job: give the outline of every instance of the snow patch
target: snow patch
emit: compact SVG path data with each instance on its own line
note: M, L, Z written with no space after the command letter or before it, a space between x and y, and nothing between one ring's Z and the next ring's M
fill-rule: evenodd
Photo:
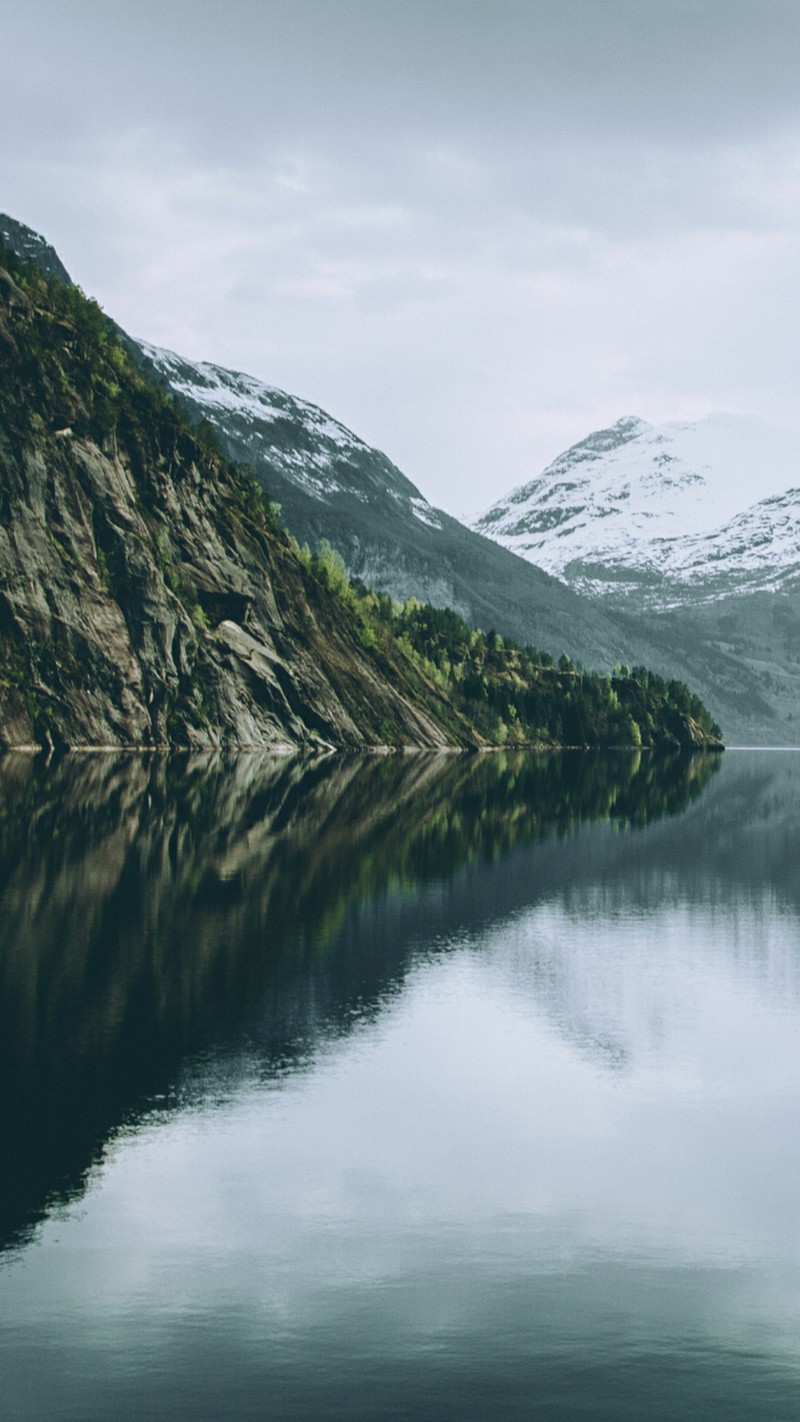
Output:
M473 527L520 555L589 592L620 592L619 575L626 567L632 576L651 571L660 579L697 584L705 578L756 576L775 579L780 568L796 569L800 555L797 485L800 481L800 436L768 426L764 421L729 415L712 415L696 422L677 422L653 427L630 418L588 438L559 457L541 475L511 492L475 521ZM590 567L607 569L607 577L586 576Z
M439 529L442 527L441 520L434 509L422 498L414 497L410 499L410 506L415 517L422 523L434 528Z
M246 421L273 423L284 418L302 423L316 441L341 450L368 449L367 445L345 427L317 406L292 396L276 387L271 387L246 374L225 369L206 362L189 362L170 351L139 340L139 346L161 374L165 376L176 393L201 406L229 414L233 413Z

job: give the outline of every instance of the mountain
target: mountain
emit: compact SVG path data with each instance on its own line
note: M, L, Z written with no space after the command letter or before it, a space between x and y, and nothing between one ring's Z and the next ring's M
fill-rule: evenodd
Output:
M715 414L700 421L652 425L630 416L572 446L537 477L502 498L476 520L475 528L565 580L575 589L603 597L609 603L662 610L742 593L790 590L800 585L800 441L796 435L772 428L762 420Z
M325 537L342 554L349 575L402 601L412 597L455 610L471 625L493 630L555 653L566 650L572 658L591 666L644 665L691 685L738 740L772 742L788 733L789 703L774 711L759 665L744 662L714 638L714 629L695 624L687 634L673 624L661 626L638 605L625 601L617 611L601 601L593 587L585 597L509 549L471 530L427 501L416 486L386 457L318 407L246 375L208 363L193 362L140 340L137 345L147 369L175 396L197 424L208 423L228 456L250 467L269 496L279 504L281 520L298 539L315 547ZM634 438L645 422L629 420L593 438L583 457L593 458Z
M433 682L398 646L368 647L360 620L293 552L256 487L195 433L173 403L139 373L97 307L73 287L22 265L0 277L0 745L246 745L316 749L393 744L424 746L482 744L482 739Z
M222 456L207 424L194 430L175 400L142 374L103 313L76 288L8 254L0 279L0 746L173 745L326 749L377 746L477 746L532 742L690 747L719 743L719 727L688 688L642 671L636 678L592 675L470 629L450 610L431 623L432 608L397 605L347 581L342 560L327 544L314 556L294 545L252 477Z
M693 681L720 711L730 738L748 744L800 745L800 441L796 435L772 428L761 420L715 414L699 421L654 426L630 416L572 446L539 475L497 502L476 520L475 527L508 549L533 560L622 617L647 615L651 637L660 649L671 643L677 664L684 656L693 666ZM730 672L738 667L738 690Z
M738 741L780 743L793 736L792 705L798 687L773 673L768 683L758 659L736 652L717 637L715 626L659 621L634 600L624 600L617 609L600 599L593 588L583 596L512 551L469 529L442 510L434 508L392 462L320 408L248 376L207 363L193 362L144 342L137 343L147 368L180 402L197 424L209 423L227 455L251 468L270 498L279 503L281 520L298 539L315 547L326 537L343 556L349 575L402 601L412 596L456 611L471 625L491 629L558 654L562 649L589 666L644 665L692 686ZM622 445L647 426L631 419L593 438L583 457L588 460Z
M556 578L432 506L391 461L321 409L251 377L205 363L192 362L129 337L109 322L143 371L175 397L198 429L210 429L226 456L249 468L270 499L280 505L280 520L299 541L315 548L326 538L342 555L349 575L402 601L410 597L455 610L472 626L495 631L558 656L562 651L581 663L607 671L620 664L647 666L665 678L680 680L695 689L733 739L778 742L789 726L782 704L776 711L759 667L746 662L705 629L663 626L628 603L622 613L593 597L580 596ZM39 236L1 217L0 228L11 234L13 250L22 250L47 271L58 258Z
M0 245L24 260L31 261L47 276L52 276L66 285L72 285L72 280L54 248L37 232L7 215L0 213Z
M621 661L647 661L635 653L635 641L601 608L575 596L564 584L468 529L451 515L430 505L418 489L383 453L371 447L322 409L244 374L207 363L193 362L139 340L146 368L178 398L195 422L208 422L227 456L249 467L280 510L281 521L299 541L315 548L324 537L342 554L349 575L402 601L410 597L454 610L472 625L496 630L559 655L563 651L592 666L610 667Z

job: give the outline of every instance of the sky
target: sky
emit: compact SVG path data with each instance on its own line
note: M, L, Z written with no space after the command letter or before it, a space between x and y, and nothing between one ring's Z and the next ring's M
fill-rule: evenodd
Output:
M403 0L136 0L0 0L0 208L52 241L74 279L132 334L194 357L245 371L322 406L395 461L433 503L465 518L532 476L569 444L629 413L657 423L725 410L800 429L800 0Z

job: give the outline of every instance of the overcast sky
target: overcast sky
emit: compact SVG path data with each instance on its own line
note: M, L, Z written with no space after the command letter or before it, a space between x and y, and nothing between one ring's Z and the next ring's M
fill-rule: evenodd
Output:
M0 208L45 234L74 276L130 332L185 354L242 369L320 404L394 459L433 502L463 516L484 507L589 431L629 413L657 422L729 409L800 429L800 0L365 0L0 0Z

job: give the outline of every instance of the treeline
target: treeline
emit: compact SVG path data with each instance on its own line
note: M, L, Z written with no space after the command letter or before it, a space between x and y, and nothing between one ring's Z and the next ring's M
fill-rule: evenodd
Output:
M521 645L497 632L470 628L456 612L409 599L405 604L348 579L342 557L324 540L316 554L294 546L311 571L351 606L361 620L363 644L378 650L391 642L399 645L407 657L447 692L457 709L494 745L683 747L694 744L722 744L722 731L700 699L678 680L668 680L642 667L618 666L611 675L587 670L563 653L557 663L549 653Z

